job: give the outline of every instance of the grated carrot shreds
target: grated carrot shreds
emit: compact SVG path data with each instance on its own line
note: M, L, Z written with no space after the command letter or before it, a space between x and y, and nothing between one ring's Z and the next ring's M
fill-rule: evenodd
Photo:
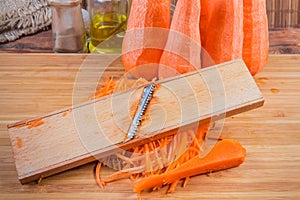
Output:
M28 129L30 129L36 127L37 127L44 124L44 122L42 118L39 118L33 121L29 122L28 123Z
M191 179L189 178L191 177L187 176L184 181L183 184L182 188L183 187L185 187L189 181Z
M176 181L170 184L170 186L167 192L168 193L170 193L174 191L179 181L179 180Z
M96 175L96 181L99 187L103 189L104 188L104 184L102 182L100 178L100 169L102 165L102 163L100 162L98 162L96 168L95 177Z
M114 91L115 86L116 88L117 82L118 81L113 80L113 77L107 77L104 83L101 83L100 86L101 86L100 89L97 90L94 94L89 97L89 100L91 100L99 98L113 93Z
M138 146L128 151L131 154L126 154L126 152L116 154L106 158L97 164L96 171L96 181L100 188L104 188L105 184L114 181L125 178L128 178L132 181L138 181L134 187L134 190L138 193L145 189L158 189L165 185L169 185L168 192L173 192L178 184L179 180L183 177L177 176L180 178L172 177L171 174L184 165L199 156L203 151L203 146L205 137L209 128L209 124L201 125L198 127L193 126L189 127L185 127L180 133L175 132L170 136L149 142ZM91 97L96 98L111 94L113 91L118 92L141 84L145 84L145 80L130 80L126 78L116 81L111 78L107 78L104 83L101 84L101 88ZM104 163L110 163L109 160L113 157L118 158L118 162L113 165L108 164L108 166L120 170L102 179L100 177L100 170L102 165L107 165ZM190 175L186 174L183 184L184 187L188 183ZM168 177L167 181L172 180L171 182L164 182L165 178L163 177Z

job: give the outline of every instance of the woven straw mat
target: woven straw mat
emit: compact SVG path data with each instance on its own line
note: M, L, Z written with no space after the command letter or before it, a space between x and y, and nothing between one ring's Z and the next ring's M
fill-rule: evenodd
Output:
M50 8L47 3L47 0L0 0L0 43L4 43L10 41L16 40L17 39L24 35L27 35L35 33L39 31L48 29L51 22L51 12Z

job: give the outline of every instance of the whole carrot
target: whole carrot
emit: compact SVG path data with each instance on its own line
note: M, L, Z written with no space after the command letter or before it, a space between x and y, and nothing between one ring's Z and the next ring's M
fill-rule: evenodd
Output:
M244 31L243 54L243 58L248 68L252 75L254 75L260 71L266 64L268 59L269 39L268 27L266 9L266 0L243 0L244 8Z
M243 1L237 0L201 0L201 13L200 28L202 47L216 64L222 63L228 61L242 57L243 43Z
M127 29L122 48L122 61L126 72L130 72L134 76L138 78L142 77L150 80L153 78L158 76L158 65L166 42L166 38L170 24L170 0L132 0L130 15L128 21Z
M161 79L192 71L196 69L201 67L201 63L200 59L201 55L201 46L199 26L200 18L200 11L201 9L200 0L178 0L174 13L167 42L163 53L160 60L159 73L159 78Z

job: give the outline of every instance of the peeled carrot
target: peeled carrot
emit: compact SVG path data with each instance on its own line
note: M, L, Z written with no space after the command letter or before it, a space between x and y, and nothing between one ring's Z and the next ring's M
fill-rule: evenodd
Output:
M252 75L256 74L266 65L268 57L269 40L268 37L268 27L266 9L266 0L243 0L244 6L244 33L243 54L243 58L248 68Z
M167 42L164 51L160 60L159 73L159 79L165 78L195 70L196 69L201 67L200 54L201 56L201 46L199 26L200 18L200 0L178 0L174 13Z
M216 64L228 61L242 57L243 43L243 2L239 0L201 0L200 35L201 33L202 50L204 49Z
M230 139L225 139L216 143L212 150L203 158L196 156L178 167L163 174L149 177L143 179L134 186L134 191L138 193L144 190L155 187L160 187L164 184L168 184L176 182L180 179L196 175L221 170L238 166L243 162L246 154L246 150L242 147L240 143L234 140Z
M166 174L165 183L171 183L177 180L179 180L188 176L193 176L199 174L215 171L221 170L238 166L243 162L246 155L246 150L242 147L240 143L235 140L231 139L224 139L224 140L217 142L215 146L208 155L203 158L197 156L185 163L179 167Z
M201 45L204 45L206 41L207 34L206 33L206 27L208 23L208 21L211 15L211 9L209 9L213 6L209 4L213 4L214 2L207 0L201 0L201 9L199 25L200 29L201 39Z
M130 14L128 21L126 34L123 42L122 51L122 59L126 72L129 72L133 75L138 78L142 77L150 80L155 77L157 77L158 70L158 66L165 44L167 30L170 26L170 0L133 0L132 2ZM151 46L147 46L148 43Z

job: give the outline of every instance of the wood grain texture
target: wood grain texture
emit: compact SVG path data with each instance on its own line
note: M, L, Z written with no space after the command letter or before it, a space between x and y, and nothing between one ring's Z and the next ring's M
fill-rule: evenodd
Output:
M236 168L200 176L192 177L186 188L177 187L174 193L165 195L167 188L152 192L142 192L142 199L291 199L300 199L299 189L300 185L300 104L300 55L271 55L267 66L254 78L265 98L265 104L262 108L232 117L226 119L222 132L224 137L238 139L247 150L247 156L244 164ZM0 173L0 199L125 199L136 199L136 195L132 190L133 183L126 179L108 184L104 190L99 189L94 180L93 170L95 165L91 163L45 179L38 184L33 183L21 185L18 179L6 125L23 119L45 114L54 110L61 109L71 105L73 85L78 68L85 56L81 55L48 55L46 59L43 55L31 54L0 54ZM122 70L115 68L109 71L117 76L122 74ZM52 59L58 65L50 67L48 59ZM103 176L113 171L103 167ZM97 61L98 67L103 67Z
M62 110L9 125L9 134L13 150L16 166L20 181L24 183L54 174L90 162L121 149L129 149L147 141L151 141L153 137L158 138L165 136L167 132L195 122L205 123L234 115L262 106L264 101L261 94L242 60L237 60L229 62L186 74L159 81L153 95L154 100L150 102L143 121L138 132L139 138L124 144L122 142L132 121L129 119L133 116L143 91L143 86L70 107ZM104 54L91 57L102 61L107 58ZM91 63L87 63L89 68L96 67ZM58 64L49 61L49 66ZM121 57L117 57L117 61L121 62ZM107 68L108 70L116 65L112 65ZM88 75L86 79L91 80Z
M300 28L296 28L294 29L273 29L269 31L269 53L274 54L300 54Z
M32 35L22 37L19 39L15 41L0 44L0 51L4 52L8 52L33 53L43 52L44 53L49 53L53 52L52 41L52 30L47 30L49 31L42 31Z

